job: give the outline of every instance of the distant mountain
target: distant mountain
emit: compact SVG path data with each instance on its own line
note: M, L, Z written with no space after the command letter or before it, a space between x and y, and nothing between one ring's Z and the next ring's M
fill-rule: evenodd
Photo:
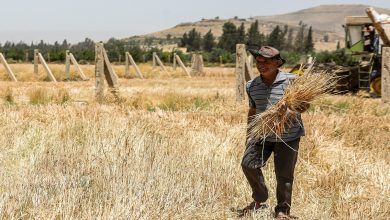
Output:
M300 10L292 13L270 16L258 16L254 18L260 20L278 22L285 23L291 25L297 25L301 21L319 30L334 32L339 35L344 35L344 31L342 27L344 20L346 16L367 16L365 9L371 6L367 5L350 5L323 5L306 9ZM390 9L375 7L373 8L380 13L390 14Z

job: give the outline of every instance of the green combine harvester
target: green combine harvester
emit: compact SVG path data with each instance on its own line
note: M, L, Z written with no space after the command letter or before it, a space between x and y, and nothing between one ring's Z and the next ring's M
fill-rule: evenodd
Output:
M390 31L390 17L386 15L389 20L380 20L384 17L378 14L374 9L368 8L366 12L368 16L349 16L345 18L345 25L343 25L345 32L345 54L350 57L350 62L342 66L331 64L322 64L315 63L313 67L319 71L328 71L336 74L339 78L336 87L333 91L334 93L341 94L349 92L356 92L360 90L364 90L369 92L371 96L381 96L381 89L382 47L390 47L390 42L388 34ZM304 65L298 64L289 71L292 73L301 75L310 63Z
M379 14L372 8L368 8L366 12L368 16L349 16L345 18L345 27L344 25L345 32L346 54L351 56L351 59L356 65L350 67L350 77L349 82L351 82L348 89L351 91L364 90L369 91L371 94L379 96L381 95L381 78L382 56L382 47L386 47L390 46L389 35L385 32L390 30L383 27L390 25L390 20L380 20L381 18Z

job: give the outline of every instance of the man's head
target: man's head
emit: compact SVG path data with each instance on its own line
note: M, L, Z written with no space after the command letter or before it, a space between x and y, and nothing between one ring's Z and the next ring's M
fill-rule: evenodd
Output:
M281 58L280 54L278 50L272 47L268 46L261 46L263 47L251 48L247 50L255 57L256 61L256 66L260 73L264 74L273 73L281 66L285 63L285 60Z

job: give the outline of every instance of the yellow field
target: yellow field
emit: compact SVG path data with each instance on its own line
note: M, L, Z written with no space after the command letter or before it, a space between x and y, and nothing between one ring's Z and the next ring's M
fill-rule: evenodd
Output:
M247 103L236 104L234 68L207 68L205 76L186 78L182 71L165 73L151 68L146 65L140 66L147 79L137 79L133 71L131 79L120 78L120 101L109 100L104 104L97 104L94 99L95 92L92 66L81 66L91 81L41 82L45 77L41 66L39 76L33 76L33 65L17 64L11 66L20 82L10 83L4 69L0 66L0 110L0 219L223 219L236 219L230 208L246 206L251 200L251 192L239 165L244 149ZM369 99L356 96L326 96L315 103L303 117L307 133L301 143L295 177L292 213L304 219L388 219L390 215L389 199L390 195L390 107L381 103L380 99ZM268 203L273 207L275 203L275 179L272 158L264 170L271 197ZM59 80L63 79L64 65L53 65L50 68ZM272 219L272 208L247 218ZM115 66L118 76L123 77L124 66Z

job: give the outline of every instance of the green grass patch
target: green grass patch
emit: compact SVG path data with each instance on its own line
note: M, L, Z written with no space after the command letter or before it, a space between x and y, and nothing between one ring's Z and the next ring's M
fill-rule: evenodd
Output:
M351 105L349 102L338 102L334 104L335 108L337 108L339 110L346 110L350 109Z
M153 112L159 109L165 111L196 111L207 110L211 107L211 102L220 97L212 96L208 97L196 96L187 96L182 94L171 92L163 94L146 94L141 92L135 94L131 97L127 99L126 104L128 106L135 109L143 109L148 111Z

